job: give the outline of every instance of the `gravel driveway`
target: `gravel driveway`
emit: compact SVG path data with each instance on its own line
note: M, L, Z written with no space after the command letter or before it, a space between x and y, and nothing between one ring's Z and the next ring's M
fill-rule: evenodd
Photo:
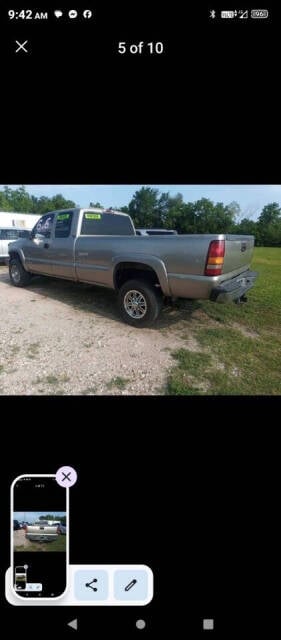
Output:
M14 539L13 537L14 543L14 547L24 547L27 552L32 545L29 539L27 538L26 537L26 533L24 529L20 529L22 530L18 530L14 531Z
M7 266L0 266L0 310L1 318L0 341L0 395L151 395L164 393L170 367L175 364L170 351L182 347L196 349L192 336L187 337L187 310L170 307L165 308L153 329L136 329L123 323L119 318L113 291L91 286L65 281L40 277L36 278L28 288L16 288L10 284Z

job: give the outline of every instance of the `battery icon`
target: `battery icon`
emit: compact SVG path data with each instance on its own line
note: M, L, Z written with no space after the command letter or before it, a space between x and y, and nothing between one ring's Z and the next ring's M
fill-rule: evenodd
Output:
M251 18L259 19L263 19L268 17L268 10L266 9L261 9L257 10L251 10Z
M224 19L230 19L235 17L235 12L233 11L221 11L221 18Z

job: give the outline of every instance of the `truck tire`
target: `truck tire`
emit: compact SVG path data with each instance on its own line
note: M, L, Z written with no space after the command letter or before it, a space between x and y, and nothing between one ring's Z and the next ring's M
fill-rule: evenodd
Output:
M9 271L10 279L13 285L17 287L23 287L29 284L32 277L24 268L19 258L15 257L9 261Z
M122 285L118 294L118 304L121 316L126 323L139 328L151 326L157 318L162 307L163 301L161 293L152 285L142 280L129 280Z

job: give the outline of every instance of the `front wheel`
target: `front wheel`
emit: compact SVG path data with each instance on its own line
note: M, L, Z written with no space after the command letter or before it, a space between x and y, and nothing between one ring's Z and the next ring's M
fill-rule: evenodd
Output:
M28 285L32 277L24 268L19 258L12 258L9 262L9 271L10 279L13 285L17 287L23 287Z
M136 327L146 327L152 325L159 315L163 301L162 296L156 288L144 281L140 280L130 280L122 285L118 294L118 305L122 318L126 323Z

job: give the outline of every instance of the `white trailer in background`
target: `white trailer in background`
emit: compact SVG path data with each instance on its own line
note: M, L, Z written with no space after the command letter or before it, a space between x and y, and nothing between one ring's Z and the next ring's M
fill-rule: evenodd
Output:
M8 244L19 238L21 233L31 231L34 226L40 217L39 215L29 214L25 213L5 212L0 212L0 261L8 260Z

